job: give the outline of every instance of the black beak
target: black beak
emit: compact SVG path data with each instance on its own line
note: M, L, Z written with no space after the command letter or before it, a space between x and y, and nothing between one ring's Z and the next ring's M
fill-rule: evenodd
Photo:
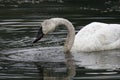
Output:
M43 30L42 32L42 28L41 26L37 34L36 39L32 42L35 43L41 39L44 35Z

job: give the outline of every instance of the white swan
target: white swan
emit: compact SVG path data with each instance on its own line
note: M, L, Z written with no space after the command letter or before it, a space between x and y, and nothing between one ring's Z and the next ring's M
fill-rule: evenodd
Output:
M74 52L74 51L81 52L79 51L86 52L98 51L107 50L116 49L120 49L120 24L109 24L97 22L93 22L89 24L84 27L75 35L75 30L71 22L66 19L60 18L52 18L47 20L46 19L43 23L42 21L41 27L42 26L39 31L36 39L34 42L34 43L41 39L43 37L43 33L44 35L48 34L48 33L53 31L57 26L63 25L68 28L68 33L64 47L64 51L67 52L69 51Z

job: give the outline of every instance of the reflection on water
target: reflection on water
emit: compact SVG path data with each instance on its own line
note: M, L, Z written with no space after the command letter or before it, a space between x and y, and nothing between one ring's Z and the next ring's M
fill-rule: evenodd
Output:
M85 66L86 68L99 69L114 69L112 70L117 69L119 69L120 67L120 61L119 63L120 59L120 50L112 50L110 51L103 51L97 52L83 53L82 52L78 54L79 53L73 53L74 57L75 61L76 59L76 64L80 66Z
M63 17L69 19L74 25L76 29L76 33L85 25L91 22L96 21L110 23L120 23L120 21L119 12L111 12L103 10L98 9L98 8L85 7L58 5L57 8L54 4L54 6L51 6L47 5L49 6L45 6L41 9L37 8L26 8L4 9L0 9L1 10L0 15L0 79L9 80L62 80L113 80L119 80L120 78L120 74L119 70L120 66L119 60L120 54L120 50L115 50L98 52L86 53L74 53L64 54L61 46L63 46L66 36L67 30L63 28L58 28L55 32L51 33L45 37L39 42L38 43L33 45L32 42L34 40L36 33L39 28L40 23L45 19L53 17Z
M75 73L75 67L71 53L64 54L61 47L49 47L45 48L29 49L25 50L27 49L19 50L12 50L8 52L4 51L2 53L4 54L0 57L3 62L4 60L8 62L9 62L6 67L9 68L7 66L12 67L13 69L16 68L21 69L19 70L23 69L24 74L26 74L28 74L28 76L26 77L26 75L25 76L25 77L23 76L19 76L22 75L20 70L19 74L18 72L19 75L15 75L16 76L23 77L21 78L29 78L29 79L33 78L37 78L41 80L70 80L74 77ZM26 73L26 70L24 69L27 69L27 71L32 70L33 72L29 72ZM10 67L10 70L8 69L8 72L11 72L11 69ZM34 72L35 70L36 71L37 69L37 72ZM5 71L3 68L3 72ZM37 75L37 77L34 76ZM10 78L10 76L7 77ZM16 69L15 72L17 71ZM11 63L12 61L12 65ZM31 76L32 74L32 78Z
M1 64L5 66L3 68L3 66L1 67L4 73L4 71L8 70L8 72L14 71L12 72L15 74L18 68L19 73L18 71L17 73L19 75L15 75L16 76L18 76L24 78L32 79L32 78L36 79L45 80L65 80L76 79L80 80L89 79L94 79L98 80L105 79L118 79L120 78L119 74L120 62L119 64L120 55L119 50L103 51L99 52L83 53L72 53L72 56L71 53L64 54L61 47L46 47L44 48L37 48L16 50L12 50L8 52L3 51L3 56L1 56L1 60L3 61L5 60L4 65L3 63ZM22 75L23 75L23 73L27 75L21 76L20 75ZM10 75L7 77L10 78ZM15 70L12 70L13 68ZM19 71L19 70L23 70L21 71Z

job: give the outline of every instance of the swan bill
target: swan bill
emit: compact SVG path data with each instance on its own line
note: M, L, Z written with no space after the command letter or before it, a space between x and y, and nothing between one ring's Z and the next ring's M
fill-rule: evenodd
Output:
M38 42L44 35L43 30L42 32L42 28L41 26L37 34L36 39L32 42L34 43Z

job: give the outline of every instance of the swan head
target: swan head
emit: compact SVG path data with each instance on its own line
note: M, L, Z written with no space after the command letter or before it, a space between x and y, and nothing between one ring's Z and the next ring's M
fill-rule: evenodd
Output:
M69 20L62 18L50 18L52 19L48 19L42 22L41 25L40 29L39 29L36 39L32 42L35 43L40 40L43 36L55 30L56 26L57 27L63 26L67 28L68 32L66 40L64 46L64 51L65 53L70 51L73 45L75 37L75 30L72 24Z
M36 39L32 42L35 43L40 40L43 36L55 30L56 24L54 20L50 19L49 19L47 20L46 20L42 22L39 30L37 34Z

